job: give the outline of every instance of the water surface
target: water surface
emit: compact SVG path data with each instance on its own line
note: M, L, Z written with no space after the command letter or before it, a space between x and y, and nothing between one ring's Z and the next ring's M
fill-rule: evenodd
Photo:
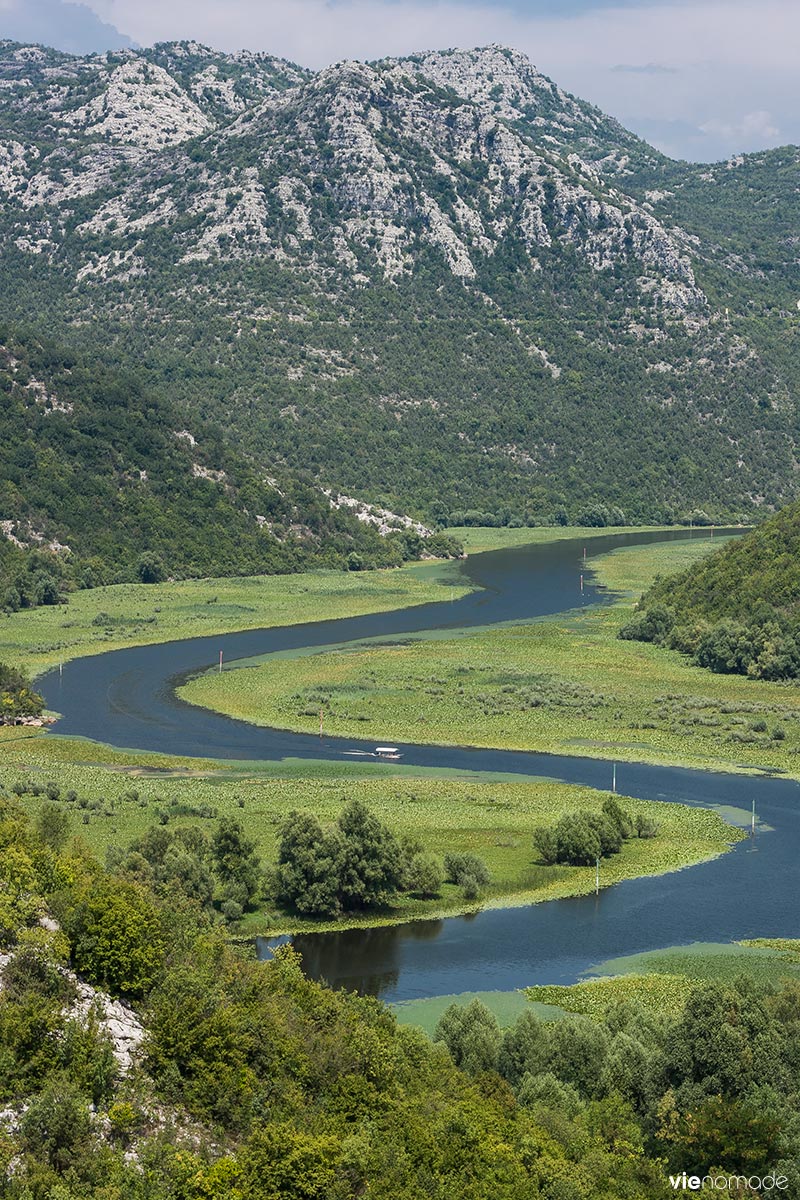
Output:
M475 990L512 988L538 982L571 982L596 961L693 940L720 941L757 936L799 936L800 784L787 780L624 763L617 765L618 791L641 798L749 808L755 797L759 820L771 828L714 862L665 876L628 881L591 896L514 909L488 910L473 916L332 934L305 935L294 939L310 975L394 1000ZM256 727L191 705L174 696L174 687L187 675L214 664L222 648L226 662L279 651L335 645L349 641L530 619L609 599L585 570L582 540L488 552L469 559L459 567L478 590L460 599L391 612L119 650L65 664L62 678L52 671L40 684L48 706L62 713L58 733L83 736L122 747L225 760L279 760L286 757L345 761L348 751L373 749L375 742L314 736ZM404 764L538 776L609 789L612 763L598 759L473 748L401 744ZM608 534L589 540L592 556L612 549L691 536L685 530L657 534Z

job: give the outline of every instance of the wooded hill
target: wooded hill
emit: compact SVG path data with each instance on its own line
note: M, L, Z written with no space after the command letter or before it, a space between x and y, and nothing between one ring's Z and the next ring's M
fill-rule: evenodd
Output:
M767 679L796 678L800 673L800 504L793 503L745 535L703 559L680 575L658 579L638 605L644 613L623 629L621 636L666 644L693 654L699 664L721 673L739 673Z
M134 376L106 369L80 354L0 328L0 603L7 608L56 601L62 588L140 579L287 572L314 566L394 565L421 553L424 543L417 533L398 531L385 536L348 513L334 508L318 487L283 468L272 474L255 460L236 452L218 429L197 419L189 432L175 408L147 393ZM427 545L446 554L449 541L441 538Z
M621 992L619 1001L549 1022L526 1011L504 1032L480 1001L446 1009L431 1043L420 1029L399 1026L384 1004L345 990L335 992L304 977L295 953L287 946L262 963L227 942L215 907L230 888L258 886L259 865L236 820L221 819L210 836L196 825L153 826L134 845L113 849L105 870L70 832L81 798L48 781L34 822L15 799L29 789L8 776L0 804L6 886L0 893L0 1100L5 1108L0 1163L7 1200L48 1200L56 1196L122 1200L341 1200L453 1200L664 1200L673 1193L667 1174L683 1171L782 1176L794 1195L800 1180L797 1041L799 992L797 978L701 982L681 989L678 977L661 977L657 1006Z
M84 58L5 43L0 54L0 117L7 132L0 144L0 283L6 315L40 323L103 367L125 364L146 391L179 406L184 424L211 417L259 459L276 459L322 483L428 520L458 522L466 510L488 512L502 521L578 521L616 508L629 521L669 521L701 508L716 518L753 518L796 496L798 371L794 199L798 181L797 151L791 148L704 168L671 162L590 105L567 94L516 51L501 47L429 53L371 64L345 63L314 74L267 56L225 55L188 43Z

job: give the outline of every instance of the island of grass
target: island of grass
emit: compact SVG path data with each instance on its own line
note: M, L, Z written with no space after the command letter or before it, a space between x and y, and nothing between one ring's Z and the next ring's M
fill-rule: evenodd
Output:
M254 844L264 867L274 866L281 829L292 810L312 814L327 828L334 824L350 800L357 796L397 838L414 837L426 853L442 860L449 854L474 854L485 862L491 880L469 901L460 886L446 882L435 896L401 893L387 906L330 921L310 919L277 907L266 893L232 929L237 935L395 923L454 914L483 907L515 906L591 892L595 886L594 866L543 865L532 838L537 827L556 824L564 814L580 811L599 812L608 796L595 790L555 782L391 767L353 767L334 763L221 764L118 751L84 741L61 739L30 730L0 730L0 783L36 817L44 805L55 803L67 816L70 833L83 838L101 858L111 846L124 849L156 824L172 831L194 825L210 836L222 817L235 817ZM715 812L681 805L624 798L621 802L632 817L657 823L657 837L627 839L620 852L601 861L601 886L608 886L624 879L675 870L711 859L726 851L740 835Z
M309 732L318 727L319 709L324 708L326 729L330 734L388 741L459 744L596 756L734 770L746 765L796 774L800 747L800 694L795 687L734 676L713 675L689 663L680 653L617 638L620 627L629 620L636 598L655 576L696 561L721 543L705 534L696 540L619 549L588 563L604 585L619 594L617 602L529 624L499 627L371 645L367 643L299 657L271 657L239 670L197 677L181 690L185 699L255 723Z

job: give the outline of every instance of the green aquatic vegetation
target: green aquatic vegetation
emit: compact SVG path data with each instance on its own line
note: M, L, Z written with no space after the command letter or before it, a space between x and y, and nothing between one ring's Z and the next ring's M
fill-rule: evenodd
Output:
M600 812L605 796L591 789L547 781L474 776L469 779L445 772L420 776L383 774L387 766L349 768L336 765L312 775L305 765L270 764L269 770L142 755L35 733L0 739L0 782L7 792L20 790L22 803L33 816L53 800L69 817L70 830L103 855L109 846L127 846L159 821L172 830L198 824L210 834L219 818L235 817L265 863L276 861L281 826L293 809L312 815L328 828L335 823L349 800L357 795L396 836L421 841L425 853L444 861L449 856L471 856L484 862L489 882L478 882L478 896L465 898L463 882L443 883L437 896L405 894L378 918L347 918L344 924L396 921L588 893L594 888L594 868L542 866L533 847L533 832L539 825L581 808ZM678 805L625 799L632 816L659 822L659 837L650 841L633 839L601 869L603 887L629 877L677 869L723 853L739 835L714 812ZM320 923L289 916L275 907L261 908L244 916L243 930L320 927Z
M755 985L779 985L788 980L800 981L800 942L786 939L755 939L739 943L699 943L640 953L606 961L592 968L590 977L572 986L545 985L526 988L527 997L535 1002L555 1005L567 1011L602 1019L613 1006L621 1002L634 1001L655 1012L679 1013L695 987L704 982L732 984L746 977Z
M206 675L191 681L182 692L186 699L259 723L308 731L318 728L320 706L328 732L359 737L515 748L738 769L747 764L771 770L797 771L800 751L800 694L792 687L711 674L689 664L681 654L638 642L620 641L616 635L631 613L632 599L660 572L706 555L720 541L706 536L694 540L620 549L590 562L602 584L621 594L618 602L527 625L499 627L377 645L366 643L336 651L264 660L246 671Z
M72 593L67 603L0 615L0 659L38 673L75 657L130 646L250 629L294 624L381 611L455 598L470 590L458 579L455 564L436 563L411 564L398 569L365 573L325 570L301 574L140 584L123 584Z

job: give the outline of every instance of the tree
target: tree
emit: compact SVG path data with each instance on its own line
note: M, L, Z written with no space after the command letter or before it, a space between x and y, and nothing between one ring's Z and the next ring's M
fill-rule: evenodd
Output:
M64 1080L54 1080L33 1100L21 1120L20 1128L23 1144L30 1153L42 1155L51 1166L60 1172L67 1172L86 1145L90 1130L90 1118L87 1102L74 1085Z
M361 801L353 800L345 808L338 821L341 848L339 859L339 893L341 905L345 910L369 907L388 903L401 884L403 875L402 855L396 838Z
M541 826L534 831L533 838L534 846L542 863L546 865L555 865L559 860L559 843L556 831L552 826Z
M70 820L68 813L56 803L48 802L41 807L36 819L36 828L38 835L44 844L56 851L60 850L65 843L69 834Z
M224 884L234 883L245 891L245 906L251 903L257 894L260 886L260 860L255 850L255 843L246 838L242 824L233 817L222 817L212 838L211 846L217 872Z
M111 876L101 876L88 883L62 915L62 926L70 942L73 967L92 983L116 993L140 996L149 990L161 970L165 945L159 912L143 887Z
M537 1075L547 1070L550 1050L549 1026L532 1012L522 1013L515 1023L504 1034L498 1057L498 1071L514 1086L518 1085L525 1074Z
M445 1011L436 1026L433 1041L443 1041L450 1052L455 1064L468 1073L474 1075L497 1068L501 1037L496 1018L480 1000L475 999L466 1005L451 1004Z
M558 861L572 865L592 865L601 855L602 849L600 837L594 825L583 812L562 817L555 830L558 842Z
M148 551L140 555L136 565L136 572L140 582L148 584L162 582L166 577L166 569L160 557L154 553Z
M275 889L278 900L298 912L309 915L334 916L342 910L339 893L340 847L337 839L324 833L316 817L310 814L292 811L280 831Z

